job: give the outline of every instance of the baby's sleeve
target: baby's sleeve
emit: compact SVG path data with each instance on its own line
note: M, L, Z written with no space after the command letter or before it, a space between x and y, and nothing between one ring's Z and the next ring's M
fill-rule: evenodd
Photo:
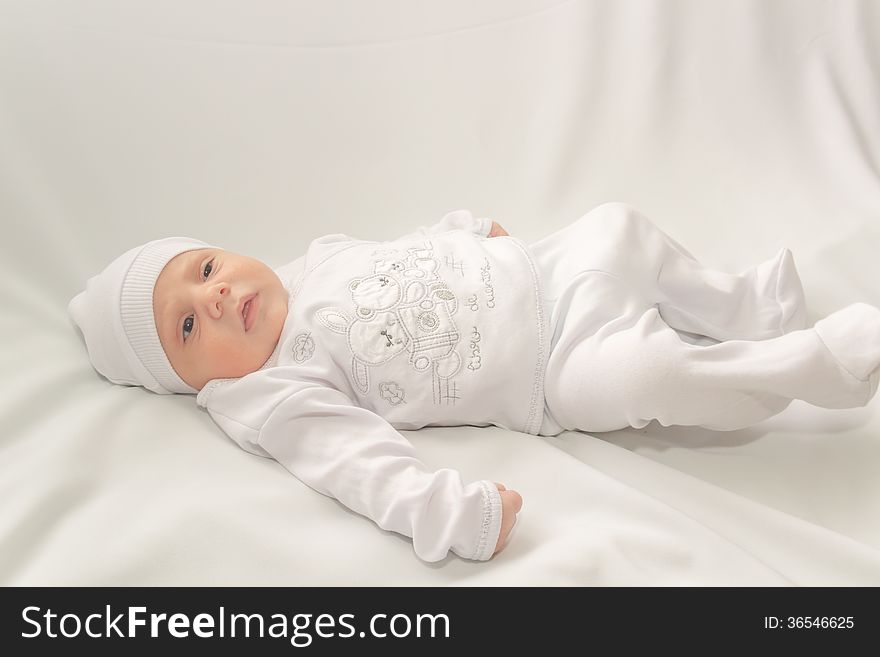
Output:
M430 470L418 459L413 446L384 419L368 410L352 404L345 394L333 388L310 382L289 382L283 395L276 394L275 402L257 430L251 432L251 451L273 457L301 481L320 493L333 497L349 508L372 519L382 529L394 531L412 538L415 554L429 563L443 559L449 550L467 559L488 560L493 554L500 530L502 512L500 495L494 484L487 480L464 484L459 472L451 469ZM229 418L221 415L225 422L228 433Z
M431 226L422 226L416 231L416 235L431 235L438 234L458 229L467 231L481 237L488 237L492 227L492 220L484 217L476 217L468 210L463 209L451 212L447 214L437 223Z

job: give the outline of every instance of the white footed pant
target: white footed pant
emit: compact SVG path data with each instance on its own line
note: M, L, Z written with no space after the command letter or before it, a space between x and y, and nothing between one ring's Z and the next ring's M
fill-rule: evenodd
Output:
M807 327L803 290L790 251L784 249L774 258L736 275L705 268L686 250L633 208L619 202L597 207L572 224L530 246L540 269L551 314L551 350L545 374L545 417L540 433L551 436L563 430L609 431L631 426L639 429L655 419L663 425L697 425L716 430L735 430L782 412L794 398L827 408L863 407L875 393L880 376L880 310L868 304L855 303Z

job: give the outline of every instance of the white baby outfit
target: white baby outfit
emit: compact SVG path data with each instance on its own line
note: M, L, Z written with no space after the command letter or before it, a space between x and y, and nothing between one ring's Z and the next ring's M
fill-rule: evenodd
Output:
M783 248L775 257L735 276L702 266L689 252L633 208L618 202L596 207L579 220L530 246L539 265L551 315L552 336L545 383L548 412L540 434L550 436L566 428L598 432L630 427L641 428L654 419L664 425L697 425L721 431L743 428L781 412L796 398L828 409L864 406L876 391L880 372L880 309L858 302L826 317L807 330L803 289L790 251Z
M370 242L333 234L314 241L302 259L275 271L290 293L287 317L275 352L261 369L242 378L210 381L197 396L198 402L245 451L276 459L304 483L374 520L380 527L412 537L416 555L427 561L441 560L450 550L467 559L486 560L492 556L501 526L501 499L491 480L464 483L456 470L429 470L397 430L456 425L498 426L531 434L553 435L565 429L603 431L658 422L734 429L773 415L795 398L832 408L864 405L875 392L880 371L880 310L865 304L850 305L806 330L802 289L789 251L738 276L709 270L637 212L623 204L606 204L530 247L513 237L487 238L492 222L463 210L448 214L436 225L391 242Z
M468 559L487 560L494 551L501 524L501 499L491 480L464 484L457 470L443 469L434 473L419 461L413 447L396 429L468 424L503 427L536 435L544 414L543 379L547 345L547 319L534 262L526 246L514 238L486 238L492 223L460 210L446 215L439 224L392 242L369 242L334 234L317 239L308 247L301 273L293 266L276 271L290 292L288 315L274 354L263 368L240 379L209 381L196 398L222 428L247 451L277 459L304 483L374 520L380 527L412 537L416 554L429 562L443 559L449 549Z

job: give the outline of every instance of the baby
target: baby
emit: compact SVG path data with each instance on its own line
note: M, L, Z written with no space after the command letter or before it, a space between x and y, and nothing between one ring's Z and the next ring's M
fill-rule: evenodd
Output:
M601 204L570 225L530 245L508 235L497 223L464 210L449 213L437 224L391 242L363 241L335 233L313 241L304 257L275 270L256 260L185 238L163 238L129 250L88 281L86 289L70 302L69 313L83 334L93 366L113 383L143 386L157 393L191 393L235 443L251 453L276 459L303 482L375 521L381 527L411 537L416 554L425 561L442 560L450 550L467 559L487 560L504 545L523 503L520 494L488 480L466 483L454 469L429 470L398 431L452 425L497 426L544 437L568 430L601 432L649 424L696 425L720 431L746 427L783 411L794 398L827 408L862 407L874 396L880 379L880 309L855 302L807 328L803 290L790 252L784 248L773 258L736 275L709 269L641 214L623 203Z

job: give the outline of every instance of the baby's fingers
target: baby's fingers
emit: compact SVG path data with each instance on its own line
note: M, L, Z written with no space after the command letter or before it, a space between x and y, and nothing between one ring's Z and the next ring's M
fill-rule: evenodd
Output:
M511 490L509 491L505 491L505 495L501 497L506 498L512 506L514 513L519 513L522 508L523 500L520 494L515 491Z

